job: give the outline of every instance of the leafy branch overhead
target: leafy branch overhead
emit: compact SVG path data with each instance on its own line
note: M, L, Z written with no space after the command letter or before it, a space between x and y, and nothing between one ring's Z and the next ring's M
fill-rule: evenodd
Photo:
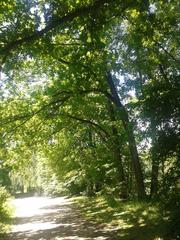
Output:
M26 36L19 34L18 35L13 37L13 40L9 42L5 41L1 42L2 49L1 47L0 53L2 57L1 65L5 63L6 59L11 52L19 47L22 47L23 45L32 43L41 38L46 34L52 31L56 31L56 28L65 30L69 23L73 22L76 18L85 18L89 19L96 16L96 14L98 18L98 12L108 11L107 10L110 5L115 5L109 0L96 0L91 4L90 4L78 7L70 11L66 10L68 11L62 15L64 16L51 16L51 20L45 23L45 27L39 30L37 29L31 33ZM26 31L26 27L23 31L24 32ZM14 37L18 39L14 40ZM125 8L127 7L126 5Z
M98 193L110 193L121 199L136 198L144 199L148 196L153 198L170 195L177 191L178 186L179 142L180 90L179 75L179 25L178 21L179 11L177 1L85 0L81 1L75 0L29 1L14 0L0 2L0 46L1 68L0 111L1 157L4 166L21 171L29 166L32 162L45 161L59 180L63 181L65 186L71 191L92 195ZM34 156L39 160L35 161Z

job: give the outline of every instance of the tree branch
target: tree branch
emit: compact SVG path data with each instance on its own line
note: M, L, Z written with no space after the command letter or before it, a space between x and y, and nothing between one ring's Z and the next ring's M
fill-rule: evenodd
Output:
M97 128L103 132L106 136L106 137L110 137L109 133L101 126L97 123L96 123L93 121L86 119L85 119L78 117L68 114L64 113L60 113L59 115L61 116L65 116L65 117L79 121L83 123L85 123L93 126Z
M47 33L52 30L64 24L64 23L71 22L76 18L78 17L82 17L92 13L95 11L96 11L105 5L111 3L111 0L96 0L93 5L86 6L80 7L80 8L68 13L61 17L53 20L43 29L39 31L36 31L30 35L25 37L22 36L21 38L16 40L9 43L3 48L0 51L0 55L4 56L2 57L1 66L5 63L7 57L11 51L26 43L30 43L40 38Z

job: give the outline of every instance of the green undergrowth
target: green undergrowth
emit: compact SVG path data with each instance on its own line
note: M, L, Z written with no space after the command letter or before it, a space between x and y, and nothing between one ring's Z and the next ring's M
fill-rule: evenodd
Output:
M89 198L84 196L82 197L78 197L74 200L80 207L82 215L87 219L92 222L96 223L100 223L105 229L109 229L118 239L125 240L157 240L174 239L172 238L167 238L165 235L168 224L168 218L159 210L158 204L147 202L130 201L128 202L120 201L110 196L98 196Z
M2 235L7 232L9 231L10 227L12 220L11 222L11 217L13 213L13 208L11 207L10 202L11 197L10 195L5 188L0 186L0 240L2 236Z

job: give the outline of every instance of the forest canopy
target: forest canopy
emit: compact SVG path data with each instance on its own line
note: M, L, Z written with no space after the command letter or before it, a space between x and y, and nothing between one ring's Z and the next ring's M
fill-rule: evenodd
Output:
M179 120L180 116L179 45L179 7L176 1L129 0L125 1L115 0L53 0L49 1L39 0L5 0L0 2L0 67L1 71L0 108L1 113L0 120L0 184L7 187L11 191L22 188L26 189L38 187L47 188L48 184L55 186L60 182L73 194L83 193L89 195L108 192L123 199L140 198L165 198L177 195L180 187L179 176L180 148L179 134L180 130Z

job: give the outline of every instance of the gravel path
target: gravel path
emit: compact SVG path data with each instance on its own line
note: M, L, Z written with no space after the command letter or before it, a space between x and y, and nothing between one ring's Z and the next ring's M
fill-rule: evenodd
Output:
M4 240L96 240L116 239L112 235L113 233L109 231L102 226L98 226L91 223L83 219L82 218L77 210L69 199L65 197L52 198L44 197L28 197L30 198L16 199L13 202L16 208L16 212L14 218L14 224L11 231Z

